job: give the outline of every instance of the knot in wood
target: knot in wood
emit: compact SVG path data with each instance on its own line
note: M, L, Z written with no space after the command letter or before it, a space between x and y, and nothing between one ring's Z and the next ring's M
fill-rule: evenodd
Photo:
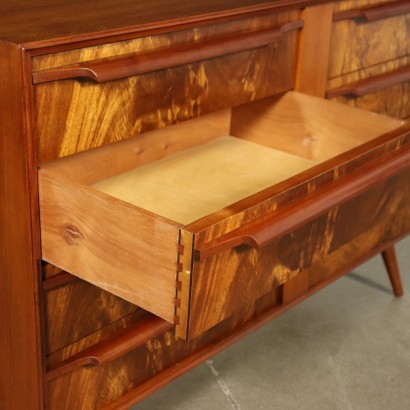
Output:
M69 226L65 228L64 233L64 238L67 244L71 246L75 245L79 239L82 239L82 235L76 227L72 226Z

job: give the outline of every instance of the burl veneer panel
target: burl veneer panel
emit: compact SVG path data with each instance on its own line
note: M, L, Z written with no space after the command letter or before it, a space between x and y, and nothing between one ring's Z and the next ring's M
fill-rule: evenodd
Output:
M247 306L240 312L200 337L190 342L186 342L176 338L173 331L169 331L162 335L149 341L144 345L103 367L95 367L81 368L49 382L49 403L50 409L90 409L101 408L109 404L131 390L172 365L198 351L213 342L221 339L241 324L253 318L270 306L275 306L279 304L278 290L275 290L256 302ZM101 331L86 338L49 357L49 363L55 363L68 357L108 337L107 331ZM112 330L118 330L130 323L125 319L112 326ZM87 393L84 395L85 385Z
M396 85L384 88L361 97L345 96L333 98L331 100L349 105L358 108L398 118L407 118L410 114L410 82L406 81ZM410 56L404 57L370 67L328 80L326 89L330 90L365 79L370 79L375 76L395 71L410 64Z
M328 77L332 78L404 56L409 54L408 27L410 23L410 14L378 20L370 23L354 20L346 20L334 22L331 39L330 57L329 66ZM335 4L335 12L342 10L347 10L386 3L384 0L366 0L362 1L347 1Z
M304 270L314 266L317 262L387 218L391 218L396 214L410 205L410 193L408 186L410 179L410 170L397 177L393 178L338 206L332 208L321 216L288 234L257 250L248 248L238 248L207 259L202 262L195 262L193 268L189 333L190 338L197 337L200 333L233 314L240 306L245 306L271 289L280 285ZM408 221L399 221L404 231L408 230Z
M46 353L50 354L91 334L132 313L136 312L139 308L123 299L79 279L74 278L72 282L49 290L44 293L45 309L45 337Z
M35 85L34 92L39 163L134 136L148 130L159 128L212 111L237 105L293 88L297 32L286 33L280 42L266 47L155 72L100 84L84 80L67 80ZM192 30L188 30L165 36L149 37L132 41L44 57L44 61L35 63L36 68L52 65L65 65L71 62L123 54L175 44L189 43L194 40L217 38L226 33L251 31L262 27L275 27L298 18L300 12L289 12Z

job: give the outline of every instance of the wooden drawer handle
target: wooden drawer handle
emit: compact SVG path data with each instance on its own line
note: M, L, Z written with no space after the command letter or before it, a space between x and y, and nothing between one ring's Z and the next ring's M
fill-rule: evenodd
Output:
M173 328L174 325L154 315L150 316L139 322L133 326L123 330L122 332L111 339L102 341L84 350L61 362L47 371L47 380L52 380L66 373L81 367L90 365L95 366L101 366L109 363L117 359L141 345Z
M410 145L399 152L387 157L381 161L361 169L342 179L335 181L329 185L309 195L304 199L277 212L269 218L255 224L250 224L237 229L215 240L196 247L195 258L201 260L242 245L246 245L256 249L265 246L275 239L287 234L314 219L329 209L346 201L359 194L373 185L394 175L401 170L410 167Z
M350 96L359 97L367 95L384 89L410 80L410 66L406 66L395 70L385 73L351 83L327 91L326 96L328 99L343 96Z
M59 273L54 275L47 278L43 281L43 291L49 291L58 287L63 286L69 283L79 280L77 277L70 274L66 272L63 271Z
M333 16L333 20L337 21L355 19L365 20L363 21L371 22L396 16L402 15L410 12L410 2L407 0L402 0L394 2L382 4L377 6L374 6L363 8L347 10L336 12Z
M302 28L303 20L297 20L284 24L280 27L266 29L245 33L234 34L216 39L195 41L189 44L177 45L132 54L128 54L121 57L107 58L44 70L33 72L33 83L35 84L58 80L78 78L87 78L99 83L110 81L136 75L196 62L265 46L279 41L284 33Z

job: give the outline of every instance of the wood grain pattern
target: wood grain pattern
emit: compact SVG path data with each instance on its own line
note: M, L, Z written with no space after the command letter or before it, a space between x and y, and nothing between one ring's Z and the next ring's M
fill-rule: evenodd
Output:
M40 208L42 239L42 255L43 259L67 271L150 311L171 322L174 320L174 307L178 229L177 225L111 197L60 177L42 168L39 173Z
M341 21L335 22L332 32L330 59L328 77L333 78L346 74L405 56L409 54L409 44L407 32L407 28L409 24L410 14L388 18L369 23L359 23L352 21ZM354 8L366 5L379 4L384 2L367 1L362 3L355 1L346 1L336 5L335 12L341 9L345 10L350 8Z
M255 302L249 304L245 309L221 323L200 337L189 342L185 342L175 338L173 332L168 332L150 341L146 345L135 350L115 362L101 368L77 370L49 383L51 409L72 408L73 404L78 406L77 397L85 383L88 387L88 393L80 408L87 409L103 407L109 409L128 408L231 344L303 300L331 282L382 250L379 246L384 246L404 235L410 228L408 210L401 210L382 221L355 239L324 258L316 261L311 269L305 270L309 275L309 291L286 305L280 305L279 288ZM77 343L57 353L51 359L55 362L66 358L107 337L107 335L97 333L86 340ZM339 261L350 261L348 265ZM393 190L400 188L398 184Z
M288 90L293 87L297 33L286 33L282 41L272 46L184 66L101 84L95 84L85 81L68 80L36 85L34 94L36 113L36 126L38 137L38 161L43 162L61 157L134 136L146 131L158 128L221 109L226 108ZM222 29L218 27L209 27L197 34L193 31L183 32L184 36L179 36L180 41L189 42L194 34L198 39L211 39ZM280 24L283 20L288 21L289 14L274 17L268 15L264 23ZM256 23L252 20L242 22L242 31L246 31ZM63 56L60 65L66 63ZM171 40L164 39L165 45Z
M176 338L173 331L169 331L153 339L147 341L145 345L134 350L121 358L103 367L79 369L62 377L48 383L50 394L49 405L51 409L70 409L73 405L83 409L101 408L119 398L125 393L130 391L136 386L148 380L152 377L173 365L179 366L178 362L183 359L204 348L211 343L217 341L224 346L223 339L235 328L251 319L255 318L269 306L277 306L279 302L278 289L255 303L246 307L234 317L220 324L210 332L191 342L186 342ZM99 342L111 337L113 333L108 334L101 331L86 338L58 352L49 358L50 362L56 363L69 357ZM78 393L83 387L86 383L88 393L80 404L78 402ZM125 327L119 323L115 332ZM206 358L204 358L196 363L198 364ZM240 338L237 334L236 341Z
M348 10L338 12L334 14L333 20L338 21L348 19L360 19L369 22L388 18L402 15L410 12L410 5L407 0L401 0L383 4Z
M228 135L230 131L231 111L227 109L212 113L157 130L151 131L126 140L111 144L46 163L47 169L57 173L62 177L86 185L90 185L116 174L120 174L128 171L169 157L196 146L210 142L224 135Z
M378 92L367 95L363 97L355 98L339 97L331 100L335 102L344 104L361 109L371 111L377 113L405 119L409 117L410 113L410 81L402 84L391 87Z
M308 270L304 270L294 277L285 282L282 286L282 303L285 305L292 302L298 298L301 297L307 293L309 288L309 279Z
M389 231L386 228L388 224L384 223L367 232L365 236L358 238L349 245L353 245L340 250L344 252L334 252L331 257L338 253L339 260L346 256L346 260L351 261L347 264L335 264L335 259L330 261L328 256L326 260L326 268L321 271L322 276L317 277L317 282L311 285L305 284L304 291L296 296L292 292L292 300L277 306L271 305L250 321L236 328L222 339L212 343L165 370L150 379L103 408L107 410L120 409L126 409L133 404L137 403L178 377L219 352L231 344L295 306L316 293L369 259L382 251L387 245L381 242L384 232ZM312 271L306 270L293 279L303 276L303 283ZM275 289L284 291L279 300L284 298L285 286ZM258 301L265 300L266 296ZM294 281L292 279L286 283Z
M74 281L78 278L66 272L62 271L60 271L60 272L44 280L43 281L43 291L48 291L55 288L65 285Z
M393 246L396 241L408 235L409 228L410 214L408 208L400 210L389 218L383 220L368 230L359 235L355 240L348 242L330 254L324 259L318 262L308 270L309 283L309 287L313 287L325 279L331 277L337 265L338 267L341 261L352 261L357 260L357 265L364 263L367 258L360 255L368 255L375 256L381 253L388 247ZM354 269L355 265L349 262L346 268L346 273Z
M101 329L106 327L111 323L115 322L139 310L138 307L113 294L103 290L80 279L76 278L77 280L56 288L50 289L43 295L45 308L44 318L45 322L45 353L49 355ZM77 314L80 310L81 315Z
M41 54L33 56L32 63L33 71L45 70L62 66L79 64L101 59L120 58L128 54L143 53L149 53L160 48L167 48L180 46L197 41L206 41L221 37L231 36L240 32L245 33L276 27L300 18L300 12L296 10L292 10L280 13L267 13L260 15L250 15L243 19L237 19L210 24L188 27L183 30L173 30L169 32L158 33L154 35L134 35L132 38L124 40L118 40L113 37L111 42L101 41L97 44L86 45L67 50L63 48L52 53Z
M278 27L220 37L204 41L196 41L186 44L176 45L118 57L98 60L33 72L33 84L68 79L76 79L85 78L101 83L161 70L237 53L266 46L280 41L285 33L302 28L303 20L295 20Z
M267 218L263 218L252 225L245 225L240 228L218 238L195 249L196 260L202 260L239 246L245 245L257 249L264 247L271 241L296 229L313 219L330 208L346 201L384 180L405 169L410 167L410 148L404 149L393 155L388 155L375 164L366 166L342 179L317 190L296 203L287 207ZM352 228L348 227L349 234Z
M405 82L359 98L339 97L331 100L342 103L358 108L398 118L407 118L410 114L410 81ZM327 85L327 90L342 88L349 84L359 82L369 78L381 76L397 70L403 70L409 65L410 61L409 55L404 57L370 67L332 79L328 80Z
M183 225L191 223L229 206L234 203L314 166L314 162L285 152L230 136L225 136L144 166L135 168L123 173L106 178L90 186L94 189Z
M302 18L304 22L304 26L300 33L296 75L295 90L304 93L321 97L325 96L325 91L329 60L331 32L332 28L332 19L334 4L329 2L329 4L313 6L305 9L302 14Z
M285 282L352 240L384 219L389 218L401 210L409 207L410 197L407 187L409 182L410 169L386 182L380 182L374 187L342 204L334 206L311 222L307 222L289 233L275 237L268 245L257 249L237 249L224 252L200 262L193 262L190 319L188 332L189 338L194 338L217 323L233 314L238 308L261 296L268 290ZM407 229L407 221L402 224L405 233ZM352 220L352 215L358 216ZM208 274L215 271L215 275Z
M42 408L44 387L43 381L44 367L42 341L41 312L39 300L40 276L38 262L40 256L38 220L36 214L35 189L35 164L31 141L31 118L28 111L30 104L27 100L29 92L25 74L27 69L24 52L16 46L0 42L0 132L0 361L1 365L0 378L0 407L7 409L29 408L36 409Z
M394 138L406 133L406 129L398 130L377 139L378 134L400 127L403 122L384 117L378 117L373 114L353 110L345 111L345 106L334 104L330 105L324 100L291 92L283 96L253 103L247 106L235 108L233 112L231 133L238 137L269 146L309 159L324 162L315 167L244 200L240 201L225 209L191 224L187 228L196 234L198 243L206 243L224 233L229 232L255 220L255 215L267 215L285 203L302 196L319 186L345 174L347 169L351 172L362 160L370 161L389 151L394 145ZM381 146L389 141L393 144L387 151ZM349 122L344 121L344 118L350 118ZM376 120L378 125L374 127Z
M350 96L359 97L374 93L389 87L407 82L410 82L410 65L408 66L402 67L396 70L388 72L364 79L353 83L347 84L338 88L329 90L325 93L328 99L341 96Z
M73 81L34 91L35 108L31 104L30 62L36 70L120 55L229 34L237 30L262 29L300 17L299 8L329 2L324 0L212 0L205 2L194 0L188 4L185 0L142 2L103 0L84 3L79 11L77 2L58 0L50 4L50 0L10 0L0 7L0 39L7 39L0 46L0 151L0 277L0 331L4 337L0 337L0 407L11 408L91 409L104 407L126 408L285 310L379 251L384 251L410 230L409 206L405 206L409 176L398 176L357 200L360 206L341 208L327 218L338 223L340 233L330 241L335 250L323 258L308 246L300 254L292 241L314 237L327 223L326 217L281 244L278 256L291 272L304 277L306 293L280 307L279 302L289 300L281 286L256 301L246 292L259 281L267 286L276 286L267 267L276 262L270 254L258 255L268 277L235 283L235 290L248 304L233 310L232 315L193 341L183 342L169 331L102 367L78 369L48 383L47 404L42 399L45 376L45 353L50 368L63 360L114 336L117 332L143 319L145 311L81 280L59 285L41 295L39 232L36 175L36 152L40 163L130 137L218 109L244 103L293 88L297 34L286 35L279 46L247 53L233 59L218 59L218 64L197 64L107 85L106 89L94 88L86 81ZM304 174L225 210L192 226L198 243L203 243L307 194L403 146L408 140L403 130L392 132ZM409 53L405 37L408 16L400 16L385 21L360 26L339 35L332 45L342 44L338 58L331 68L346 74L331 77L328 81L338 81L378 67L405 60ZM409 117L407 83L355 100L356 105ZM158 144L161 139L144 134L135 148L136 163L144 163L192 145L192 138L170 139L172 146ZM317 74L309 74L307 58L300 66L299 84L316 81L326 71L323 54ZM295 137L296 141L307 143L306 155L326 156L326 150L303 128L307 139ZM386 0L348 0L334 3L336 10L386 3ZM357 210L364 222L348 231L342 229L345 215ZM312 46L317 39L303 37L303 44ZM184 251L175 240L174 255ZM37 116L34 134L31 128L32 114ZM312 84L315 93L323 89L323 84ZM376 209L370 207L370 200L384 205ZM317 26L328 27L330 20L321 20ZM41 313L42 296L46 302L46 312ZM175 276L182 266L174 260ZM30 51L31 61L23 57L25 49ZM188 295L178 293L176 304ZM121 162L121 155L114 155L113 162ZM125 162L125 168L133 161L130 155ZM356 47L354 37L365 45ZM69 230L76 240L78 230ZM25 46L12 47L7 41ZM87 178L94 178L89 168ZM242 113L234 110L234 118ZM356 55L351 64L349 55ZM306 276L310 287L306 291ZM113 236L108 242L116 244Z
M67 179L74 158L68 158L45 165L40 171L40 198L42 214L43 257L74 274L116 294L157 314L171 322L175 320L170 304L174 302L177 266L175 262L177 253L176 241L179 225L146 211ZM399 121L354 111L325 101L291 92L282 97L249 105L239 118L253 123L252 132L257 132L261 142L267 145L277 143L270 130L279 129L283 136L296 138L297 143L304 148L305 132L313 133L325 129L328 145L322 144L314 159L322 161L357 145L357 153L341 154L340 159L331 159L316 170L320 175L327 174L340 179L335 190L320 190L312 180L312 169L288 180L297 182L292 188L306 187L299 194L302 198L314 187L319 192L305 198L311 205L300 202L299 222L269 237L269 241L282 236L306 224L310 208L314 212L309 219L314 219L365 189L380 178L386 178L397 172L409 162L404 149L400 150L397 161L387 156L385 149L381 151L386 157L386 167L380 160L368 170L364 165L374 159L375 146L380 150L380 143L371 142L360 146L361 142L375 137L380 132L394 130L403 123ZM218 313L218 308L214 307L216 322L204 325L196 315L192 327L199 326L189 336L194 337L227 316L241 304L238 297L228 310L223 304L223 311ZM270 286L266 285L265 279L256 280L255 289L248 294L253 301L273 286L283 283L288 277L276 278L276 274L268 273ZM396 130L391 136L381 137L381 143L393 152L406 141L402 131ZM267 212L258 193L247 199L251 204L253 225ZM215 298L217 303L224 303L225 299L222 295L231 290L218 283L211 286L211 292L220 292ZM131 218L137 218L140 233L146 232L145 239L134 238L129 228ZM214 241L224 241L224 236L236 230L224 220L222 225L227 231L217 231ZM116 253L106 246L107 236L106 232L113 233L119 246L114 248ZM81 161L94 155L98 158L108 150L107 148L77 156ZM161 224L169 233L150 238L153 223L157 232ZM203 242L197 235L195 249L201 251L203 246L212 248L212 241ZM100 168L100 172L91 170L92 176L118 172L114 169ZM361 157L359 179L354 179L354 162ZM341 121L343 111L351 114L352 124L346 125ZM225 262L232 265L232 276L236 271L235 257L230 255ZM213 272L207 276L214 282L215 266L205 266L204 271ZM296 126L282 125L283 118L290 119L294 115ZM107 226L101 215L117 218L115 230L111 226L114 222L110 218ZM262 131L253 115L270 121L267 127L262 120ZM129 275L119 277L117 272L119 263ZM158 271L154 282L151 272L145 273L146 266ZM120 149L129 150L128 142L123 144L116 150L120 158ZM115 263L110 263L103 255L115 255ZM292 207L288 220L294 223L295 213ZM137 255L140 265L130 260L130 255ZM202 295L194 295L193 305L202 299ZM342 178L341 164L350 176ZM158 253L153 265L151 261L153 251ZM83 178L90 180L86 173L76 172ZM273 269L271 261L266 264L269 273ZM203 221L212 220L214 215L204 216ZM210 224L207 229L215 234L215 227ZM195 221L186 231L194 232ZM185 302L181 315L187 317ZM88 215L88 208L94 209L94 216ZM231 211L238 205L234 204L227 207ZM242 289L236 289L234 293L242 294ZM355 136L358 131L362 132L359 139ZM247 137L241 129L239 136ZM190 277L184 286L189 288ZM236 219L246 226L238 215ZM376 133L374 128L377 122L379 126ZM163 288L158 286L160 277ZM350 177L353 185L347 184ZM206 285L201 284L202 289L207 289ZM328 122L323 125L325 116ZM54 246L57 240L60 247ZM236 243L228 248L242 244ZM342 147L339 140L343 137ZM329 116L333 109L334 116ZM322 201L316 200L321 195Z
M381 232L386 229L387 223L382 226L378 226L373 229L364 236L351 243L361 251L349 254L347 260L351 261L346 265L335 263L329 264L327 272L322 272L322 277L316 283L305 289L305 292L293 297L291 301L275 306L271 306L254 318L252 322L246 323L234 330L222 340L214 343L210 343L207 347L195 353L172 366L155 376L150 380L127 393L104 408L105 410L114 409L126 409L130 406L142 400L159 389L228 346L235 341L242 337L295 306L349 272L357 266L379 253L386 245L380 242L383 236ZM310 271L306 270L293 279L304 277L309 277ZM338 259L343 259L344 254L338 251ZM292 279L286 283L292 283ZM283 293L285 290L285 284L283 287ZM350 251L353 247L354 246L350 246ZM331 256L335 256L334 252ZM282 290L279 286L278 290Z
M78 5L67 0L61 0L51 3L47 0L35 0L29 3L22 0L11 0L2 6L2 13L3 19L0 28L0 38L16 44L23 44L27 49L66 46L71 43L71 47L75 47L76 43L101 39L117 37L128 37L174 30L232 19L237 19L258 13L262 14L267 12L301 8L311 4L323 3L328 0L282 0L278 1L244 0L211 0L205 3L201 1L191 1L189 4L182 0L175 0L171 2L163 0L156 0L149 3L138 3L125 0L116 1L110 0L97 1L93 0L82 6L80 14L78 10Z
M111 338L98 343L93 346L78 353L48 369L47 374L47 380L52 380L65 374L85 366L103 366L117 359L144 344L148 341L160 335L174 327L168 322L153 315L148 315L133 326L128 327Z

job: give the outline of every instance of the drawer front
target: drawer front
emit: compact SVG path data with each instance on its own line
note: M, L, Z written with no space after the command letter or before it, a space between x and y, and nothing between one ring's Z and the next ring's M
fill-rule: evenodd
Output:
M353 107L391 116L398 118L408 118L410 115L410 81L396 86L389 87L380 91L372 93L362 97L337 97L332 99L332 101L349 105Z
M327 97L334 101L343 103L358 108L398 118L406 118L410 116L410 59L408 56L391 61L328 80L327 85Z
M345 1L335 5L334 22L331 39L328 78L334 78L385 62L407 56L409 52L408 29L410 22L410 12L408 2L400 1ZM360 13L361 9L370 13ZM351 11L358 11L356 15ZM391 5L390 9L385 4Z
M40 163L131 137L148 130L159 128L213 111L229 107L288 90L293 88L298 29L302 24L299 20L299 11L251 18L243 20L136 40L34 58L34 86L35 116L38 145L38 159ZM66 69L70 64L86 66L90 63L93 68L110 74L101 83L85 78L71 78L45 82L38 79L45 70ZM132 71L120 74L130 66L130 59L134 66L142 61L141 74L132 75Z
M279 235L268 244L258 249L247 247L235 248L205 259L201 262L195 260L192 269L191 302L189 314L188 337L194 338L232 314L269 290L308 270L315 274L315 267L324 265L328 259L332 259L335 267L350 263L352 259L345 259L337 253L339 249L352 248L361 236L378 226L384 226L385 232L371 241L379 244L396 238L409 231L410 183L410 171L406 171L398 176L378 184L374 187L349 200L331 208L320 216L285 235Z
M163 385L163 380L172 380L177 376L160 375L169 369L178 373L178 368L182 370L181 374L197 365L209 357L240 338L239 334L245 335L250 330L242 329L242 325L256 319L267 310L279 306L279 288L259 300L253 303L200 337L190 342L186 342L176 337L173 330L159 332L157 336L148 338L145 342L129 350L129 352L102 365L97 364L84 366L80 365L56 377L50 377L50 370L48 374L48 408L57 410L68 409L97 409L107 406L111 408L128 408L135 402L144 398ZM143 319L130 318L118 322L107 328L86 337L50 356L47 361L48 369L57 368L67 360L100 342L103 344L117 333L129 329ZM121 404L121 397L128 393L134 397L126 405ZM143 388L137 393L133 394L133 390L137 388L145 382L151 386L147 389ZM222 339L235 335L231 342ZM161 380L152 380L157 374ZM188 363L178 365L185 359ZM85 395L84 386L88 387Z
M43 295L45 315L45 346L47 355L51 354L137 311L138 307L110 293L66 273L58 269L54 269L55 273L45 278L43 282Z

